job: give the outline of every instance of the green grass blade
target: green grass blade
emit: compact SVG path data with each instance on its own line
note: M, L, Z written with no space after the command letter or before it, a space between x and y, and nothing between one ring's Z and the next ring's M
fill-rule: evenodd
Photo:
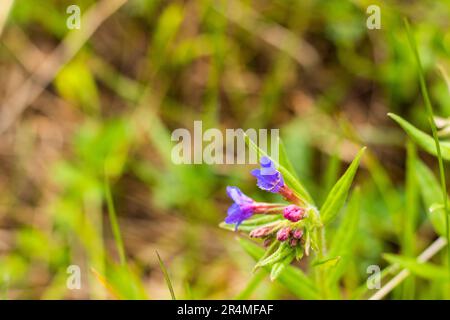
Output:
M427 214L436 232L440 235L445 236L445 231L446 227L445 222L445 212L443 209L443 203L444 203L439 183L433 174L433 172L423 163L418 158L415 164L415 169L420 191L422 198L427 210Z
M349 204L341 223L336 234L333 238L328 255L328 257L342 257L334 268L329 269L327 279L330 287L337 284L345 271L350 261L353 249L355 245L355 240L358 229L359 219L360 221L361 197L360 189L356 188L353 193L349 202Z
M355 188L352 195L348 208L339 226L338 225L338 230L332 241L329 252L329 256L337 256L348 251L349 245L350 247L356 234L358 227L359 220L360 214L360 202L361 194L359 188Z
M126 265L126 256L119 225L117 219L117 217L113 201L109 183L107 176L105 174L104 185L105 194L109 217L113 234L118 252L121 265Z
M320 211L321 216L323 224L328 225L337 215L340 210L344 204L349 190L363 154L365 149L365 147L361 149L344 174L333 187L329 193Z
M397 255L389 254L384 254L383 257L390 263L394 264L399 264L403 268L408 269L412 273L420 277L431 280L449 280L449 275L446 268L443 268L433 264L429 263L422 262L418 262L415 258L405 257Z
M390 113L389 112L388 116L398 123L413 141L423 149L427 152L435 156L438 156L437 147L436 143L433 137L418 129L400 116ZM439 142L438 146L439 145L441 153L441 157L446 160L450 160L450 142Z
M450 243L450 226L448 204L447 189L445 177L445 173L441 151L440 143L439 143L436 125L435 126L434 119L433 108L430 100L423 70L420 57L414 37L410 29L409 23L407 19L404 19L405 26L409 42L414 54L417 70L419 75L420 87L427 111L429 124L431 128L434 141L435 141L436 148L439 166L440 176L440 181L442 190L444 205L445 214L446 234L447 242ZM448 268L450 273L450 245L448 245L447 248Z
M172 284L167 270L158 252L156 251L155 251L157 256L160 267L162 271L167 285L171 295L172 299L172 300L176 300L176 298Z
M415 145L410 139L407 143L407 148L405 194L406 202L405 209L403 213L403 219L402 251L403 255L410 257L415 256L416 250L416 243L415 234L418 216L418 202L419 192L416 174L416 169L417 153ZM415 280L413 277L406 279L402 289L402 299L413 299L414 297Z
M292 174L292 175L295 179L299 180L299 178L287 154L287 152L285 146L283 142L280 138L278 138L279 150L279 164Z

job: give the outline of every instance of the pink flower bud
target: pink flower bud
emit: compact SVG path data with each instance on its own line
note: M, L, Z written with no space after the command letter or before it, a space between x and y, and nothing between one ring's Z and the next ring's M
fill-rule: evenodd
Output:
M277 240L282 241L286 241L289 237L290 232L290 228L286 227L281 229L277 232Z
M261 238L266 236L270 234L273 230L273 226L269 226L271 227L262 227L252 230L249 235L254 238Z
M296 239L300 239L303 235L303 230L301 229L295 229L297 230L293 230L292 234L291 232L293 238Z
M292 238L291 240L290 238L289 244L292 248L293 247L297 246L298 242L298 239Z
M305 209L303 208L301 208L295 205L290 205L284 208L284 218L285 218L293 222L296 222L304 218L305 214Z

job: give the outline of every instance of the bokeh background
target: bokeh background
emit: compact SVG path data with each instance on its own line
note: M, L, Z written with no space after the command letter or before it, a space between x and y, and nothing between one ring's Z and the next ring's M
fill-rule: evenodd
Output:
M342 281L342 294L346 299L367 280L367 265L387 266L381 254L387 252L416 255L436 237L418 198L405 199L405 134L386 115L388 111L398 113L422 129L429 130L413 60L402 19L408 17L417 40L435 110L441 117L450 116L450 97L445 72L450 69L450 3L446 1L282 0L127 0L44 0L2 0L0 4L0 296L5 299L109 299L114 298L167 299L171 298L156 253L157 249L168 271L177 298L204 299L253 298L291 299L296 297L288 288L252 271L254 263L235 239L239 235L219 228L230 202L225 193L226 185L238 185L246 194L262 201L275 199L257 188L248 165L174 165L171 160L171 132L177 128L193 128L193 120L202 120L205 128L279 128L294 168L319 204L362 144L369 147L355 182L362 190L362 212L351 264ZM441 289L417 278L413 290L399 286L389 298L443 298ZM66 25L68 5L79 5L83 16L80 30L69 30ZM368 30L366 8L373 3L381 7L381 30ZM81 290L67 290L68 265L80 266L82 281ZM119 225L126 255L121 255L112 229ZM117 222L107 209L108 189L111 193ZM420 155L434 169L436 164L432 156Z

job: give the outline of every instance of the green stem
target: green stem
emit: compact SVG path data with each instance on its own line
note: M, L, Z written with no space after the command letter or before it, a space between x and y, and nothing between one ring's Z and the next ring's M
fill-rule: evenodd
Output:
M322 298L326 300L329 295L328 289L327 287L325 270L324 270L323 266L320 265L316 267L316 273L318 286L321 293ZM316 229L316 235L318 248L318 252L317 257L319 261L324 259L326 255L326 250L325 229L323 226L318 229Z

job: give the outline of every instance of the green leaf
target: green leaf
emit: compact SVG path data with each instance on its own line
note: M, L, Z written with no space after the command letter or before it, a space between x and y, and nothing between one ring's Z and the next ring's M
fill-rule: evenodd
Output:
M126 256L123 242L120 229L114 204L110 186L107 175L105 173L104 178L104 189L108 212L109 217L114 238L116 246L119 256L121 265L126 266L127 262L126 260Z
M287 155L287 153L284 144L280 138L279 137L277 141L279 145L279 165L285 168L290 172L295 179L299 180L299 178L292 164Z
M418 158L415 162L416 173L421 195L424 203L427 209L427 214L436 232L440 235L445 236L446 225L445 216L445 212L443 204L443 196L441 191L441 187L434 175L432 171L421 161Z
M336 266L339 262L341 258L341 256L335 256L337 257L328 258L314 262L312 265L312 266L316 267L320 266L321 267L326 267L324 268L332 267Z
M269 215L257 215L251 218L244 221L238 228L239 231L248 232L252 231L253 229L270 225L275 224L281 221L285 220L281 214L273 214ZM223 222L218 225L222 228L227 230L234 231L235 229L234 224L228 224Z
M361 197L359 188L355 188L355 190L352 195L349 205L334 237L329 251L329 256L338 256L348 252L352 245L354 241L356 233L358 229L358 225L360 216L360 199Z
M270 280L272 281L276 280L285 269L293 260L295 257L295 252L292 250L291 252L283 261L275 263L272 267L270 276Z
M277 281L280 283L298 297L304 299L319 299L320 297L317 289L314 284L300 269L287 265L284 271L278 275ZM240 244L243 248L253 259L258 260L264 255L264 250L257 245L252 242L245 239L239 239ZM265 270L270 271L269 267L264 267Z
M162 271L167 285L171 295L172 299L172 300L176 300L176 299L173 287L167 269L164 264L157 250L156 253L159 263L160 267Z
M433 107L430 99L420 56L414 36L412 32L407 18L404 18L405 27L409 42L415 58L417 71L419 76L419 80L421 91L426 109L428 114L428 119L436 149L436 155L438 159L440 178L440 183L444 207L445 225L446 225L445 230L447 242L450 243L450 228L449 211L447 189L445 173L445 168L443 162L444 156L443 143L441 144L438 139L437 127L434 121L434 116ZM447 247L447 263L449 269L450 267L450 244ZM448 153L448 149L444 151Z
M420 262L415 259L397 255L389 254L384 254L383 256L389 263L394 264L399 264L403 268L408 269L412 273L420 277L432 280L449 280L449 274L446 268L443 268L436 265L430 263Z
M259 157L265 156L271 159L282 175L287 184L294 190L300 198L311 204L315 204L312 198L306 189L296 178L296 174L293 173L280 163L271 158L266 152L261 149L250 139L248 135L244 133L245 140L248 146L256 151ZM285 151L283 151L283 147L280 147L281 152L280 153L282 159L288 159L285 156ZM284 164L292 167L287 161L288 160L283 160Z
M355 240L358 229L358 227L360 216L360 202L361 197L359 188L356 188L352 195L342 220L338 227L338 230L332 240L331 246L329 250L328 257L340 257L339 263L336 264L335 268L329 269L327 278L330 286L336 285L345 271L352 256L352 251L355 245Z
M399 223L401 239L401 252L404 256L413 257L416 252L416 232L419 210L420 197L419 186L416 176L416 167L417 155L416 144L409 139L406 145L406 166L405 189L405 200L406 202L401 216L402 223ZM410 300L414 298L415 282L414 276L404 280L401 292L401 299L406 300Z
M293 249L285 242L280 245L276 251L267 257L263 257L260 261L258 261L255 267L255 269L260 267L269 266L270 266L286 258L293 253Z
M415 165L417 158L416 144L414 144L409 138L406 146L407 148L406 168L405 187L405 199L406 203L402 215L401 214L403 223L401 230L401 253L405 256L411 257L416 255L416 228L418 220L418 216L419 212L418 208L420 195L419 190L419 186L417 181ZM415 279L412 277L405 280L402 286L401 295L401 299L406 300L410 300L414 298L415 294Z
M359 151L357 155L344 174L338 181L331 190L328 195L320 211L322 221L324 225L328 225L337 215L340 210L344 204L349 190L363 154L365 149L365 147Z
M411 139L427 152L437 157L436 143L433 137L422 131L418 129L400 116L390 113L389 112L388 116L398 123L408 135ZM439 143L441 151L442 158L446 160L450 160L450 142L440 141Z
M407 145L406 173L405 184L405 197L406 203L403 215L404 225L402 244L403 253L408 256L414 255L415 249L416 238L415 234L418 217L419 191L419 187L416 175L416 162L418 158L415 144L409 139Z

